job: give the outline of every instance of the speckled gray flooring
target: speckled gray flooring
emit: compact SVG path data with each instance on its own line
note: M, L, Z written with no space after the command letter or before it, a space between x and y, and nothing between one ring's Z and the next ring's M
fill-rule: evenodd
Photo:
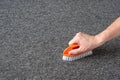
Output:
M102 46L94 50L94 54L88 57L72 62L68 62L62 61L62 57L61 53L67 46L69 41L76 33L80 31L90 34L96 34L100 32L106 28L113 21L120 15L120 0L0 0L0 80L120 80L120 37L116 38L108 42Z

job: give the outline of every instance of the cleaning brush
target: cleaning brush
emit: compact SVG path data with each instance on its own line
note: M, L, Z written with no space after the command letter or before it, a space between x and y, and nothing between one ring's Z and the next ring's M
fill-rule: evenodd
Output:
M70 52L71 50L79 48L79 45L76 43L70 45L63 51L63 55L62 60L67 61L72 61L77 60L81 58L85 57L89 55L92 55L92 51L87 52L85 53L73 54L69 54L69 50Z

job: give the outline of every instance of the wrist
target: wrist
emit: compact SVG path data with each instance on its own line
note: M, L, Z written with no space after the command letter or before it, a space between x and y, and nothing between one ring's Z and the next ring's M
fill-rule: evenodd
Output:
M109 29L107 29L102 32L96 35L95 36L96 42L97 40L98 45L102 45L103 44L109 40L111 39L110 32L111 34L111 30Z
M106 41L104 37L105 36L103 36L99 34L97 35L95 35L95 37L96 45L99 46L105 43Z

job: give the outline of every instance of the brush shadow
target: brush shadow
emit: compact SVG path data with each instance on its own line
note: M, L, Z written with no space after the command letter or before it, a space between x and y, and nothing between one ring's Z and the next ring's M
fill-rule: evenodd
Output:
M99 47L95 49L91 52L93 52L93 54L85 57L85 58L77 60L75 61L81 61L95 59L99 60L102 59L112 59L118 57L119 54L117 50L120 50L116 47L106 47L102 46L104 47Z
M90 56L95 58L96 57L114 57L112 56L116 57L118 53L117 50L120 50L118 48L114 47L104 47L106 48L102 47L100 47L93 50L93 55Z

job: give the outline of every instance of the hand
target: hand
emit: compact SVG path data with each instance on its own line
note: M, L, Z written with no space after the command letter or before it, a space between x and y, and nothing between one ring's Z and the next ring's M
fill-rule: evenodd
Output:
M78 43L80 47L76 49L70 51L69 54L76 54L89 51L92 50L97 47L101 45L103 45L98 43L99 42L97 38L94 36L83 33L79 32L80 33L77 33L74 37L69 43L69 45L74 43Z

